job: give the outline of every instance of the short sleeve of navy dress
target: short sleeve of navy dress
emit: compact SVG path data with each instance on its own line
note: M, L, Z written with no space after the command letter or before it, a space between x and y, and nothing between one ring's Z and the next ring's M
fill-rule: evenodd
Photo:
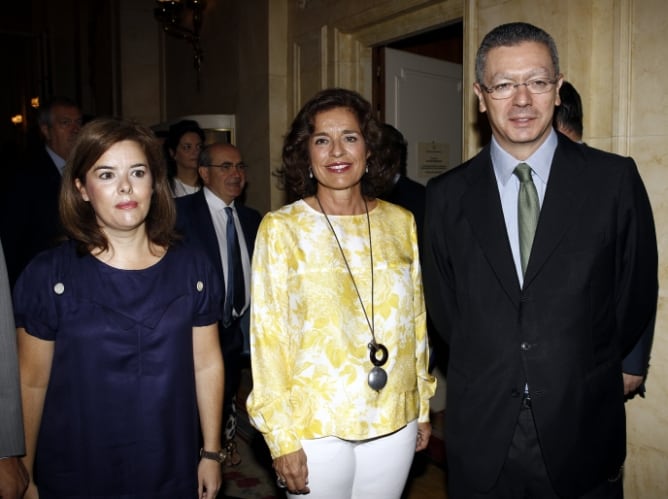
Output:
M222 291L213 268L204 255L182 245L172 246L158 263L143 270L122 270L110 267L90 255L78 256L73 242L67 242L54 249L37 255L20 277L14 289L15 322L33 336L56 343L35 456L35 477L41 498L192 498L197 496L197 468L200 441L193 358L193 327L214 324L219 319Z

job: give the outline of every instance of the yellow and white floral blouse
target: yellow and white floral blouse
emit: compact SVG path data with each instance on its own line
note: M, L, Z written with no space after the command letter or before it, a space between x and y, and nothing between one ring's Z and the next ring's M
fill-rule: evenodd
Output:
M436 389L436 381L428 372L428 348L425 311L415 223L409 211L381 200L370 213L374 285L373 318L376 340L387 347L390 356L383 367L389 376L386 386L377 393L367 385L367 376L372 367L367 346L371 339L371 333L358 297L336 241L324 216L301 200L265 215L258 232L252 264L251 353L253 388L248 398L247 407L252 423L263 435L274 458L301 449L300 439L334 436L350 440L362 440L391 433L417 417L419 422L429 422L429 400ZM329 216L344 251L370 320L372 315L369 234L366 214L349 216Z

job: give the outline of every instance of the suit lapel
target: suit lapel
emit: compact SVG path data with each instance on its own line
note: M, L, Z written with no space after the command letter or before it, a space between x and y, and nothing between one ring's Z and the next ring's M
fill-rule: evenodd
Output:
M200 189L194 196L193 203L193 218L190 220L198 220L201 222L192 224L193 230L197 232L202 245L209 256L211 261L214 262L214 266L221 276L222 280L222 264L220 248L209 208L204 195L204 190Z
M519 284L510 248L497 184L492 165L488 145L482 152L471 161L466 173L468 179L469 187L462 197L462 210L470 223L471 229L488 261L503 288L515 305L519 306Z
M524 281L525 289L529 286L561 240L568 229L579 215L582 205L587 198L591 186L589 181L585 182L585 162L577 146L568 139L560 137L559 142L551 165L550 174L531 253Z

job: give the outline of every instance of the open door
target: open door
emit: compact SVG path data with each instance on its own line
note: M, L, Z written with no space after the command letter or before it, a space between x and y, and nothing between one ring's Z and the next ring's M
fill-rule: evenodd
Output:
M432 177L462 163L462 65L389 48L384 48L385 72L385 120L402 132L408 144L407 175L414 180L424 184Z

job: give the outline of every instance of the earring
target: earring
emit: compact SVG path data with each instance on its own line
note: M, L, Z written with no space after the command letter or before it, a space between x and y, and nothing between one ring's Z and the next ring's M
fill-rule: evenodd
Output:
M312 179L314 177L313 172L311 167L309 167L309 178Z
M368 163L366 164L365 173L368 173L369 171L369 167Z

